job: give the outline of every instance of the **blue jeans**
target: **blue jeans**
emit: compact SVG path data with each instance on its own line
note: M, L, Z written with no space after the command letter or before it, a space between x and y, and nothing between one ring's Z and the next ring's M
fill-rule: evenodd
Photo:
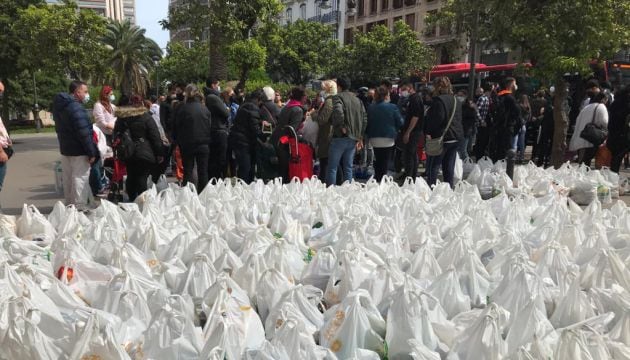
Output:
M329 148L328 167L326 178L327 185L330 186L335 184L335 180L337 176L337 168L340 162L344 175L344 181L352 181L353 176L352 169L353 161L356 150L357 141L346 137L344 138L332 138Z
M513 137L512 145L512 149L516 151L517 151L517 158L518 160L522 160L524 159L526 140L526 127L524 124L519 131L518 134Z
M436 184L440 167L442 168L443 178L444 182L448 182L453 189L454 185L453 179L454 177L454 169L459 146L458 141L453 143L444 143L443 151L441 155L437 156L428 156L426 165L427 181L430 186L435 185Z
M0 192L2 189L4 180L6 175L7 167L6 163L0 163Z

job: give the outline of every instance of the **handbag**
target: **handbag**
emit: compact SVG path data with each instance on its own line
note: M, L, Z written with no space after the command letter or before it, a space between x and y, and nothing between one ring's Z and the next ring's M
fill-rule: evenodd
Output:
M440 156L443 152L443 140L446 133L450 127L455 115L456 107L458 102L456 98L454 98L454 103L452 112L450 118L444 131L442 135L438 138L426 139L425 151L428 156Z
M12 146L7 146L9 147L4 148L4 152L6 153L8 158L11 159L13 156L15 152Z
M587 124L580 134L581 138L593 144L594 147L598 147L603 144L607 137L608 133L607 128L599 126L595 122L597 111L597 107L600 105L596 105L593 113L593 117L591 122Z

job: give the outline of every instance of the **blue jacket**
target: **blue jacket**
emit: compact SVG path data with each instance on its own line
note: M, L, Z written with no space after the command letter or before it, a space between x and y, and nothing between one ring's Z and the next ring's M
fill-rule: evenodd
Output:
M53 116L55 123L55 127L60 147L61 155L68 156L85 156L99 158L99 152L93 138L93 128L87 112L84 107L69 94L65 93L58 93L53 100Z
M399 130L403 125L404 121L397 106L393 104L382 101L370 105L368 109L368 120L366 133L369 138L396 138Z

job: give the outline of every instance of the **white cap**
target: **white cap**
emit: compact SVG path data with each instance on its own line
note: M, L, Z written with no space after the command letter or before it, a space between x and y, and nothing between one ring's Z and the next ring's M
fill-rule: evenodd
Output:
M268 101L273 101L275 97L275 93L274 89L269 86L265 86L264 88L263 86L263 91Z

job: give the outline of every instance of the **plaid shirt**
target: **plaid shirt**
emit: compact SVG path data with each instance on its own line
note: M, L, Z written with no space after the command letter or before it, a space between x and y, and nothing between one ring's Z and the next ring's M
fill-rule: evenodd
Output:
M490 106L490 101L488 97L484 94L477 100L477 106L481 121L487 123L487 118Z

